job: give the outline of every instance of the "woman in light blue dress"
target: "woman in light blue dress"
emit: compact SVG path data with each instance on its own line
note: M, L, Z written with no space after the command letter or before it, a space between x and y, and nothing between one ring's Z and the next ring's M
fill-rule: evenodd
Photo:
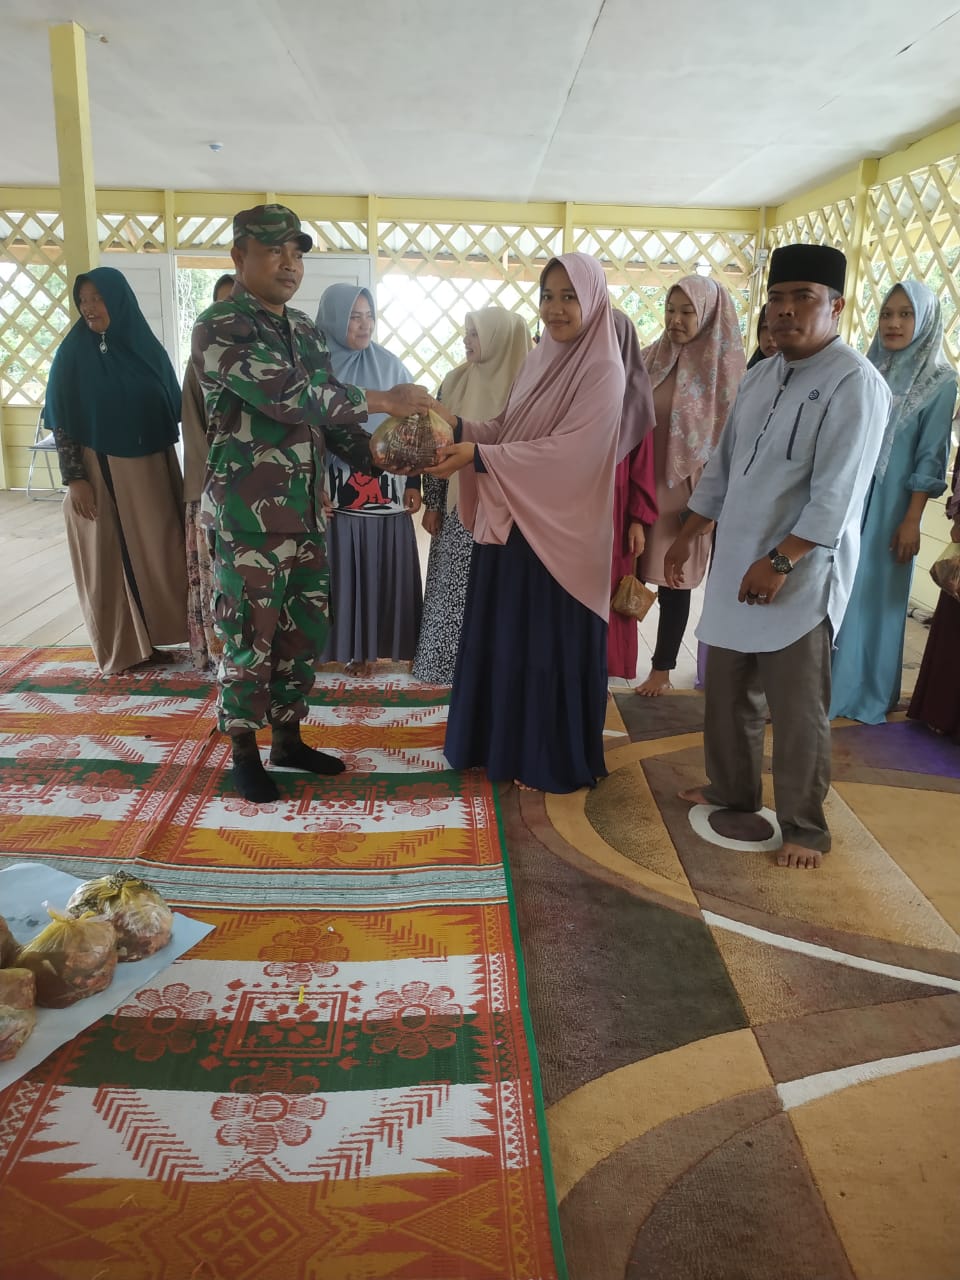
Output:
M939 302L927 286L908 279L893 287L883 302L876 334L866 354L894 392L891 414L862 518L860 559L853 592L837 638L830 717L843 716L869 724L880 724L899 701L906 614L915 557L920 547L920 522L927 500L945 491L952 415L956 396L957 376L943 352L943 327Z

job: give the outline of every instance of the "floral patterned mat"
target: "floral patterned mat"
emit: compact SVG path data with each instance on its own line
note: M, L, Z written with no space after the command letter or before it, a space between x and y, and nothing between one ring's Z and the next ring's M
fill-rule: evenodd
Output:
M208 681L182 666L102 679L84 650L0 651L0 803L3 861L37 857L79 876L133 864L183 910L215 927L194 949L0 1096L0 1255L3 1280L139 1280L156 1276L227 1280L316 1280L380 1276L406 1280L548 1277L562 1275L537 1086L494 795L484 779L447 770L442 754L444 696L395 674L364 685L321 676L305 736L348 759L348 772L333 781L283 771L280 802L257 808L232 799L224 783L224 747L211 729L213 691Z

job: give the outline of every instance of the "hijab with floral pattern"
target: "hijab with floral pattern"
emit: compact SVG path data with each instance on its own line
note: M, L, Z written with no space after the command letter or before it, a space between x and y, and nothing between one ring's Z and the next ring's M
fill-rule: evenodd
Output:
M676 344L665 333L642 353L654 388L658 387L676 367L676 384L672 402L666 456L666 484L670 489L689 477L698 476L717 444L746 367L743 341L733 300L728 291L711 278L695 275L682 278L671 288L681 290L693 304L698 323L697 336L686 344Z

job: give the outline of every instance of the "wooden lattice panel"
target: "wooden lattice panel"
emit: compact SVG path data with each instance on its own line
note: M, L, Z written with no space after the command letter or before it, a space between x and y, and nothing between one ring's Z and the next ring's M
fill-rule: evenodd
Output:
M341 221L319 221L308 219L302 219L302 228L312 236L317 250L340 252L367 253L368 249L366 224L361 222Z
M21 406L40 406L44 400L46 380L54 349L70 323L66 277L62 262L62 221L58 212L41 210L0 211L0 403Z
M226 216L179 215L176 220L177 250L208 250L221 253L229 250L233 242L233 213ZM361 222L312 220L303 219L303 227L313 238L317 249L327 251L367 253L367 225Z
M162 215L148 214L131 214L120 212L101 212L98 216L98 236L101 251L142 252L162 252L165 248L164 223Z
M960 155L868 190L863 247L864 258L854 330L858 345L865 350L876 329L879 311L884 296L896 282L908 278L927 284L940 299L948 354L955 364L960 364L960 217Z
M547 227L389 221L379 224L378 265L378 340L400 357L415 380L435 388L449 371L464 359L461 344L465 313L496 303L523 316L534 329L537 312L537 283L545 262L561 252L562 234L560 227Z
M232 214L224 216L179 215L176 219L176 250L212 250L220 253L228 252L233 243Z
M852 239L854 231L854 199L851 197L826 206L815 209L767 229L767 246L772 249L789 244L829 244L841 250L849 258L855 248Z
M665 299L670 288L685 276L696 274L713 277L731 293L744 329L750 306L750 291L756 251L755 237L750 233L701 231L695 232L641 229L588 227L574 229L574 249L596 256L605 267L613 301L633 318L643 345L652 342L662 330Z

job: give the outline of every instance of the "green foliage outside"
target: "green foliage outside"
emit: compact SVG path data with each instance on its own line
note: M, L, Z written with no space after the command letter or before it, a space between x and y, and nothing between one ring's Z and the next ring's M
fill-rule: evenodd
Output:
M200 313L212 304L215 283L227 269L186 268L178 267L176 274L178 321L178 348L181 369L185 369L190 357L191 337L195 322Z

